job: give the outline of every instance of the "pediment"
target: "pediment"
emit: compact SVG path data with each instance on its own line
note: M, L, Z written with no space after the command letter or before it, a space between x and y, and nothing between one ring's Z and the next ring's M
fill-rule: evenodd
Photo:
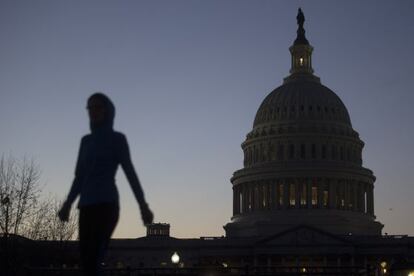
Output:
M260 240L257 244L264 246L282 246L286 245L293 246L313 246L311 245L319 246L323 245L332 246L339 246L350 245L350 242L341 236L337 236L327 232L308 226L298 226L282 232L265 238Z

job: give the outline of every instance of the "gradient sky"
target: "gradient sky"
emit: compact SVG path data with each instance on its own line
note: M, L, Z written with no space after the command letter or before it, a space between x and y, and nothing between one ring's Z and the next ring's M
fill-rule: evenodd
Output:
M89 131L86 104L87 97L95 91L104 91L117 106L115 128L127 135L136 169L142 182L147 199L155 214L155 221L171 223L171 235L177 237L224 236L223 225L230 221L232 205L232 192L230 178L235 170L242 168L242 152L240 145L251 128L256 111L267 94L280 85L290 69L290 54L288 50L296 35L296 15L298 6L302 7L306 18L305 25L307 38L314 47L313 68L323 83L337 93L348 108L353 126L366 144L363 153L363 165L373 170L377 178L375 185L375 209L378 220L386 225L383 232L414 235L413 204L414 189L412 177L414 166L413 89L414 1L241 1L206 1L198 0L176 1L127 1L43 0L35 1L1 0L0 5L0 153L11 154L16 157L33 156L41 167L45 193L65 197L71 184L80 138ZM138 208L122 170L116 175L121 199L121 218L114 237L136 237L145 235Z

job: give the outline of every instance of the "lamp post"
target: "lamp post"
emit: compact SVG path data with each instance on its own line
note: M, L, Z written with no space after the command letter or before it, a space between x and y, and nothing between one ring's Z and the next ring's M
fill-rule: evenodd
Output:
M177 269L180 259L180 257L176 251L175 251L171 257L171 261L173 265L174 273L175 274L177 274Z

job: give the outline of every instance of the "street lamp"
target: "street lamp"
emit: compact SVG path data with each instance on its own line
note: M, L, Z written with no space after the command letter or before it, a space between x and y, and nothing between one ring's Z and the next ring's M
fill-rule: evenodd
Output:
M174 264L178 264L180 260L180 256L176 253L178 252L174 252L172 256L171 257L171 262Z

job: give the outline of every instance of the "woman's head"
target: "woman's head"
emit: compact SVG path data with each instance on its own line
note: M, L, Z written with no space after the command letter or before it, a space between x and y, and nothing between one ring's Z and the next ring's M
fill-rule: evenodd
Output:
M93 131L99 128L112 128L115 115L115 108L111 100L107 96L102 93L97 92L99 93L95 93L89 97L87 102L87 106L90 122L90 127L92 131Z

